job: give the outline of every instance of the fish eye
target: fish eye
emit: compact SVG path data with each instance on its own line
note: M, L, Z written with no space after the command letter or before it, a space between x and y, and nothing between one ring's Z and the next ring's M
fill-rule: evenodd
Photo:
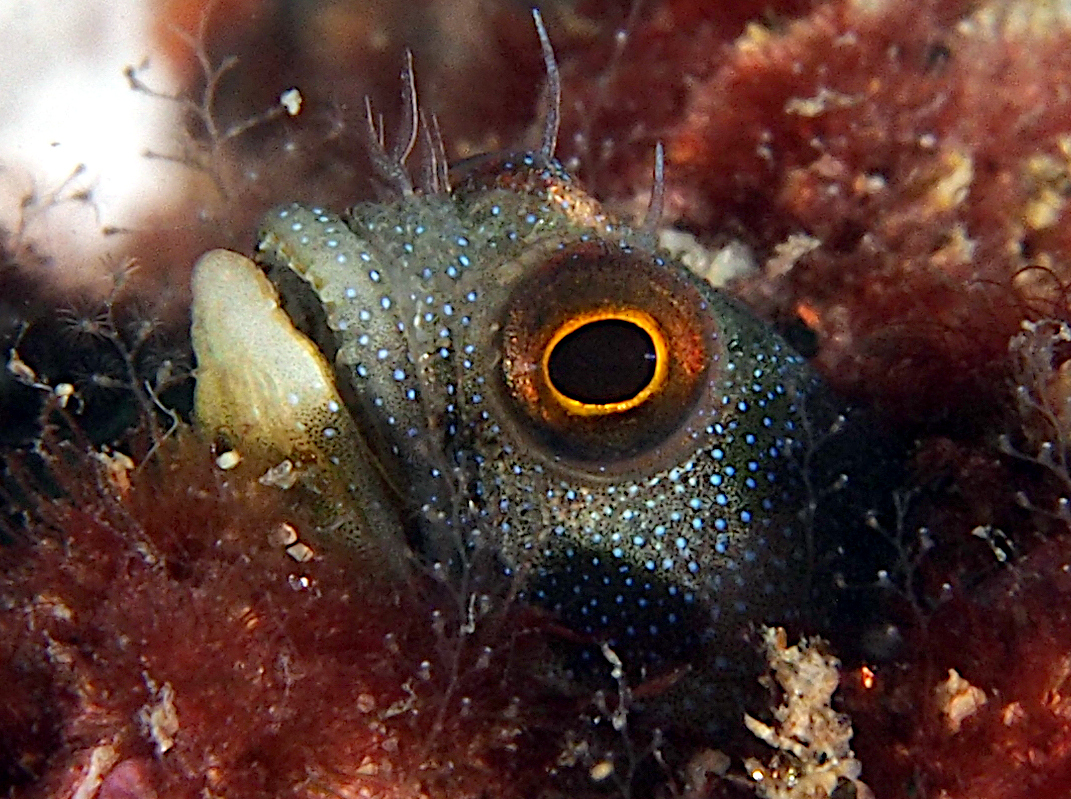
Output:
M641 309L626 309L590 312L569 319L554 332L544 352L542 368L553 398L569 412L578 415L604 415L628 411L649 399L664 385L668 372L668 353L665 337L654 318Z
M551 458L605 471L627 466L634 457L658 452L660 444L684 426L709 379L707 374L717 361L721 349L716 322L697 280L678 265L665 263L653 253L613 241L588 240L552 243L530 255L534 263L521 265L521 277L511 291L499 327L503 395L520 432L532 440Z

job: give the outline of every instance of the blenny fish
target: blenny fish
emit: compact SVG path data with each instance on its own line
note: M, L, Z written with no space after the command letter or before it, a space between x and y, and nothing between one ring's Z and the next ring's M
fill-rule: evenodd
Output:
M375 123L372 154L378 177L394 189L392 199L357 204L343 214L295 203L271 211L262 224L254 259L221 249L203 255L194 272L193 339L197 357L196 413L202 426L242 453L304 482L314 492L325 531L352 543L367 571L389 581L426 568L449 580L470 579L478 561L485 587L498 579L582 640L611 648L634 674L650 675L679 662L700 663L709 685L738 669L746 629L791 620L811 601L815 561L813 476L806 465L817 433L835 423L838 408L805 362L764 322L657 249L652 232L659 210L660 174L647 224L636 229L611 217L556 161L558 76L547 37L537 16L552 98L540 148L513 156L491 155L448 169L435 125L418 109L411 66L403 73L407 113L400 142L389 149ZM406 163L419 138L424 144L423 180L415 185Z

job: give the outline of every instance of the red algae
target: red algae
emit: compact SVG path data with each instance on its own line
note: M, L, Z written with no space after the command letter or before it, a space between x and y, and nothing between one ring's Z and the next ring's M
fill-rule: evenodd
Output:
M748 243L764 267L730 287L763 314L785 326L807 326L815 335L816 363L830 381L914 431L926 431L914 459L913 489L898 491L905 512L896 529L879 531L905 553L884 605L907 643L870 664L875 683L863 690L859 667L846 675L865 778L879 796L1063 796L1068 792L1067 734L1060 703L1068 642L1062 590L1068 542L1066 475L1058 474L1066 456L1066 343L1053 348L1025 376L1009 343L1024 321L1067 320L1068 248L1066 213L1069 21L1061 11L1037 4L829 2L767 18L755 13L745 31L725 29L712 5L666 2L640 16L611 75L581 57L565 65L567 105L563 148L579 153L585 177L602 194L626 201L647 191L645 156L660 138L667 143L667 197L671 220L714 245L734 236ZM935 695L952 668L989 698L952 733ZM1042 403L1031 411L1009 400L1019 385ZM993 445L1000 434L1010 435L1012 445Z
M960 399L991 406L1007 370L1005 343L1025 314L1057 312L1065 284L1066 226L1060 225L1063 124L1069 109L1061 88L1068 74L1067 21L1056 14L1029 25L1014 20L1032 15L1029 4L981 8L955 3L843 2L823 3L794 19L752 20L745 30L727 35L714 8L688 9L691 26L676 25L677 4L663 4L630 35L625 62L603 83L573 65L566 92L584 112L566 117L565 148L576 148L568 132L581 130L589 152L586 176L599 192L625 198L645 191L645 156L659 138L667 142L667 193L673 221L714 242L727 233L745 239L770 266L735 289L761 313L784 322L800 316L818 335L816 363L837 386L913 421L962 410ZM775 261L775 249L795 233L813 237L817 246L792 263Z
M52 457L52 478L67 495L32 508L31 540L5 550L5 575L1 584L4 698L0 716L6 744L0 767L10 796L82 795L110 796L294 795L448 796L526 796L546 781L564 733L577 719L537 699L528 664L539 660L538 634L519 617L500 617L454 606L433 582L392 592L366 590L346 557L316 546L313 560L297 562L271 533L284 521L302 530L301 513L289 507L286 494L219 473L203 445L186 432L134 472L123 458L104 469L98 459L65 446Z
M1071 787L1071 728L1067 707L1068 652L1071 648L1069 542L1065 536L1045 543L981 589L964 593L935 613L917 643L912 667L877 668L877 683L868 689L858 683L858 673L846 678L849 695L846 705L860 731L854 745L865 766L865 774L879 797L928 796L997 798L1066 796ZM940 697L939 685L947 682L950 668L955 668L977 693L957 726L949 723L947 700Z
M741 239L763 266L731 287L763 316L814 333L816 363L831 383L921 433L912 487L902 529L882 531L905 551L883 603L903 644L867 661L846 653L843 684L865 780L879 797L1058 797L1071 793L1067 693L1069 529L1058 508L1068 486L1040 458L1045 440L1066 453L1069 438L1008 398L1031 379L1065 397L1066 354L1057 346L1036 376L1018 374L1007 344L1024 320L1066 319L1069 252L1068 21L1023 3L797 1L769 3L666 0L627 10L602 1L544 8L566 83L560 152L607 201L626 206L646 203L654 142L667 144L667 220L711 244ZM130 472L126 488L98 470L98 460L69 448L59 460L64 501L50 489L32 503L31 538L5 550L0 590L0 784L15 797L94 795L104 798L200 795L485 796L581 795L614 789L591 780L613 749L585 698L564 698L526 668L543 657L545 627L512 607L460 637L467 607L430 580L387 595L367 591L344 556L315 546L317 558L300 564L271 538L282 522L304 531L305 518L286 496L218 472L205 446L184 433L181 442ZM222 129L262 115L293 84L307 100L298 118L276 117L220 144L191 123L194 158L176 170L188 193L181 208L147 209L144 229L125 240L143 267L145 296L171 289L181 318L186 274L195 255L214 245L248 249L256 219L274 202L315 198L340 208L369 195L365 146L358 131L362 95L395 112L402 47L414 46L423 104L438 111L454 157L516 144L530 123L543 79L525 8L502 3L451 17L452 3L381 4L350 12L328 3L307 5L307 19L284 21L261 2L215 3L199 43L200 3L165 3L158 37L196 96L206 80L196 49L216 68L237 54L214 112ZM670 769L699 750L700 742L671 734ZM53 306L22 272L4 278L39 306ZM656 769L632 790L669 791L672 779ZM688 796L748 795L714 779ZM947 708L975 696L953 732ZM44 359L27 336L19 351L37 367ZM941 699L951 669L967 684ZM171 22L194 35L193 47L172 35Z

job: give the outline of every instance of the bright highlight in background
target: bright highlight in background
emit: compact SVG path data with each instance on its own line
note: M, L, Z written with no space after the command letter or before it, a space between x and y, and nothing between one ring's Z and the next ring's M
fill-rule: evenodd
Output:
M102 237L101 229L138 227L140 210L160 206L174 177L174 167L144 157L145 150L166 151L173 149L175 109L168 103L131 90L122 69L143 63L152 53L150 6L141 0L0 0L0 177L0 223L9 230L18 229L21 200L32 191L42 197L55 190L84 165L58 199L88 189L93 203L64 203L31 217L26 234L40 251L57 256L56 263L99 263L122 255L124 235ZM171 92L171 80L161 59L156 59L147 75L155 88ZM60 282L79 281L92 276L65 274L55 276ZM83 257L63 257L76 252Z

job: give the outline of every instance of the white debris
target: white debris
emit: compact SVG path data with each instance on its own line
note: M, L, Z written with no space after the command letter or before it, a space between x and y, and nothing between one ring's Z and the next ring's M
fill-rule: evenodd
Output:
M954 669L950 669L948 679L936 686L935 695L939 711L946 718L946 726L950 733L958 732L964 720L971 716L987 703L987 697L984 691L968 682Z
M833 710L830 702L839 684L839 660L822 652L819 639L801 641L799 645L787 647L785 630L778 628L767 628L764 632L767 661L784 695L782 704L773 711L775 724L771 726L745 714L745 724L752 733L777 751L764 763L755 758L746 759L745 765L757 796L767 799L827 799L843 786L853 785L857 799L871 798L874 794L858 779L863 768L849 746L853 733L849 717Z
M292 117L298 115L301 108L303 99L300 91L296 88L290 88L282 93L279 100L280 105L285 109L288 115Z

